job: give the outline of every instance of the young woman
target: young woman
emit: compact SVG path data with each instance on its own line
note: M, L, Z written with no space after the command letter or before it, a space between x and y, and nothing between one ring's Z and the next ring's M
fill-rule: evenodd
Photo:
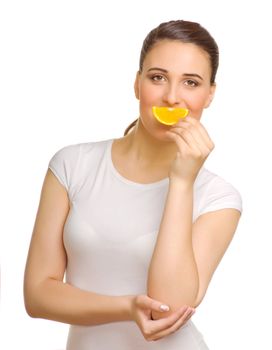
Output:
M66 350L145 349L184 349L189 350L208 349L201 334L191 321L191 317L204 296L213 274L225 252L235 232L241 213L241 198L238 191L230 184L204 167L205 161L215 145L200 120L203 110L211 104L215 90L215 78L218 65L218 48L214 40L206 30L197 23L177 20L161 24L149 33L143 44L140 59L140 65L135 82L135 94L139 102L139 117L126 131L123 138L69 145L59 150L51 159L42 190L25 272L25 299L26 309L30 316L49 319L71 324ZM183 107L189 110L189 116L170 127L159 123L152 115L152 106Z

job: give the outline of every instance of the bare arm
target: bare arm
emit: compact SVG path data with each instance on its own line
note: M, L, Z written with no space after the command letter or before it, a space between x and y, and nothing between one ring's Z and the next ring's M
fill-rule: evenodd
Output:
M194 306L199 287L199 277L192 242L192 207L193 203L192 186L181 186L183 185L170 180L168 195L158 237L149 269L148 288L148 295L153 296L160 295L161 300L165 300L172 309L176 309L182 305L189 305Z
M235 209L224 209L202 215L192 225L192 190L177 184L170 184L169 191L158 237L153 256L150 264L147 289L149 296L163 301L171 307L171 312L183 305L189 305L193 307L197 307L203 299L213 274L224 254L235 232L240 216L240 212ZM153 319L167 316L154 312Z
M150 264L147 284L148 296L158 298L169 305L172 312L182 305L198 306L205 294L212 276L227 248L235 232L241 213L235 209L225 209L203 214L193 225L192 221L193 199L193 186L197 173L214 146L206 131L200 123L192 118L188 118L187 122L180 122L170 132L169 137L176 142L179 152L171 168L168 194L156 244ZM151 316L155 319L165 316L154 312Z
M66 255L62 239L63 228L69 211L69 200L66 190L60 184L52 172L48 170L44 182L34 228L25 271L24 290L25 303L26 309L30 316L49 319L71 324L86 325L90 325L130 319L130 308L132 296L107 296L81 290L63 282L66 265Z
M170 315L158 321L152 321L151 312L165 313L165 307L161 309L162 303L145 295L109 296L82 290L63 282L66 265L66 255L62 238L63 229L69 210L69 203L67 192L49 169L46 175L41 194L40 202L35 223L25 271L24 290L25 304L28 314L33 317L49 319L65 323L87 326L127 320L135 322L146 340L157 340L167 336L184 325L193 313L191 308L183 307Z

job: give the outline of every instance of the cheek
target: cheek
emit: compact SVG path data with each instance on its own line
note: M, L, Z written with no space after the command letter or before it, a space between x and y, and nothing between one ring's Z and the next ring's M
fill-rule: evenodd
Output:
M197 94L189 96L187 99L187 108L191 111L191 115L194 117L200 117L204 108L205 108L207 101L209 96L206 91L201 92L201 91L197 93Z
M165 131L169 128L157 122L153 115L152 110L152 106L157 105L161 103L161 99L157 89L152 89L152 87L142 86L139 92L139 102L140 116L141 124L150 134L159 139L163 140L165 137Z
M160 93L161 93L160 89L154 87L148 83L146 83L141 85L139 93L140 104L143 108L148 107L150 107L149 108L157 103L158 103L158 98L160 101Z

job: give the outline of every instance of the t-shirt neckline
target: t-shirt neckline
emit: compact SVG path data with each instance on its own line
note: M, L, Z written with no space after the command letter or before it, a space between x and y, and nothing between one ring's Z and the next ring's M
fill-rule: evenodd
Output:
M106 152L107 162L109 165L110 169L114 176L122 182L128 185L140 188L142 188L146 189L160 187L164 186L169 183L169 179L168 177L158 181L150 183L145 183L147 184L135 182L126 178L119 173L115 167L112 160L112 147L113 141L116 139L111 139L107 141L109 142L108 143Z

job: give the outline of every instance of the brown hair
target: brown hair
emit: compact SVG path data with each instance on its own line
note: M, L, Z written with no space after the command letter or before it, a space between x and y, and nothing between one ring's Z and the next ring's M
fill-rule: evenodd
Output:
M196 45L203 49L208 55L210 60L212 74L211 72L210 84L214 84L219 62L219 52L217 44L209 32L198 23L189 21L179 20L162 23L157 27L150 31L143 43L140 56L139 69L140 74L143 67L144 60L147 54L153 47L156 43L162 40L173 40L180 41L184 43L191 43ZM133 128L136 124L138 119L137 119L127 127L124 133L126 135L132 127Z

